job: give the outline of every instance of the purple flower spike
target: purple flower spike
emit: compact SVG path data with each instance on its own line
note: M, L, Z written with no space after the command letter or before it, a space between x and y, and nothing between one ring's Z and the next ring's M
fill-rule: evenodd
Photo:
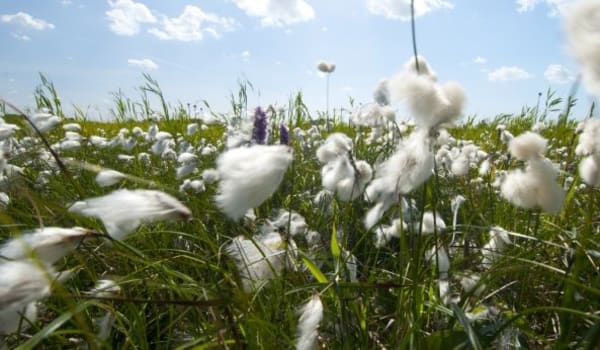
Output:
M289 135L289 131L287 127L282 123L280 126L280 134L279 132L280 140L280 144L287 145L289 145L289 140L290 142Z
M257 144L266 144L267 138L267 133L268 123L266 113L258 106L255 111L254 120L254 125L252 133L252 140Z

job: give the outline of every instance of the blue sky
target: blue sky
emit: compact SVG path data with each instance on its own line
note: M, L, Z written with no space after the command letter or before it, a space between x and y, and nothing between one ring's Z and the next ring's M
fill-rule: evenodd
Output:
M38 72L44 73L56 86L65 105L75 104L88 111L92 117L104 116L111 105L111 93L121 89L127 96L137 99L143 81L142 72L147 72L158 80L169 102L196 103L206 99L216 111L228 111L228 95L237 89L238 79L248 79L256 88L250 99L251 106L275 103L285 106L290 95L302 90L310 109L325 109L325 80L315 67L320 60L335 62L337 67L331 76L331 106L347 108L350 95L358 102L369 102L378 81L397 72L412 53L410 22L406 18L409 0L187 0L112 0L108 1L58 0L1 0L0 5L0 96L21 106L33 106L32 92L39 81ZM560 14L568 7L570 0L417 0L417 29L419 53L428 59L441 81L458 81L465 87L468 97L467 114L485 116L519 111L523 105L535 106L538 92L544 92L550 87L563 96L567 95L578 67L565 48ZM581 90L578 114L584 114L593 99Z

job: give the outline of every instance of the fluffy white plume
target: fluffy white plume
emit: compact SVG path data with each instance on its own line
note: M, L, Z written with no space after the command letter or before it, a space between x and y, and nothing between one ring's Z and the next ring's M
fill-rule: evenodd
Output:
M101 170L97 175L95 179L100 187L106 187L111 186L117 183L126 178L126 175L116 170L107 169L105 170Z
M56 275L51 267L44 267L28 261L5 261L0 263L0 302L0 334L6 334L15 332L18 328L21 318L21 312L31 322L35 321L37 314L36 301L42 299L50 294L51 280ZM23 324L27 325L28 321L23 321Z
M113 192L107 195L84 200L76 203L72 205L69 211L86 216L97 217L102 221L109 235L118 240L124 239L127 235L136 230L140 224L164 220L181 219L187 219L191 218L192 214L190 210L175 198L165 193L154 190L133 190L121 189Z
M376 230L375 247L380 248L384 246L390 241L394 238L400 238L400 234L402 230L406 230L407 228L406 223L398 219L392 221L391 225L383 225Z
M280 234L272 231L271 233L256 235L253 240L242 236L235 237L232 242L226 246L225 250L232 258L236 262L245 291L249 292L258 287L263 283L272 278L284 268L288 260L288 253L285 248L285 243Z
M92 296L103 298L107 298L112 297L121 293L121 287L114 281L110 279L101 279L96 282L94 287L90 290L89 294L94 295Z
M441 217L439 213L435 213L430 211L428 211L423 214L421 229L421 234L432 234L437 231L438 233L442 230L446 229L446 225L444 221ZM415 224L415 232L419 232L419 224L417 221Z
M588 156L581 161L579 165L579 173L583 181L588 185L594 187L600 187L600 156Z
M300 310L300 316L297 329L298 337L296 343L296 349L301 350L310 350L315 348L318 332L318 327L323 317L323 305L319 296L315 293L311 298Z
M489 265L502 254L511 243L509 235L506 230L500 227L492 227L489 233L490 237L489 241L482 247L481 252L483 258L482 263L485 267L489 267Z
M288 167L293 159L292 150L286 145L252 145L254 146L230 149L219 156L217 160L217 166L221 179L217 195L215 199L219 208L229 217L236 220L242 217L248 209L257 207L273 194L279 186Z
M403 101L409 107L418 125L427 129L441 124L451 122L462 114L466 99L466 95L463 88L457 83L453 82L442 85L437 83L435 75L431 70L424 58L419 57L419 69L417 73L414 57L405 64L405 69L390 79L388 85L391 99L397 101Z
M581 131L579 138L578 144L576 148L576 153L579 155L590 155L594 154L600 156L600 118L591 118L593 119L588 119L581 123L578 127L579 131Z
M289 224L289 235L294 236L305 233L307 230L308 226L304 217L298 213L294 212L285 211L281 210L277 218L272 224L274 227L287 230Z
M381 106L386 106L390 104L390 95L388 85L388 81L387 79L383 79L378 83L376 88L373 94L373 97L376 103Z
M365 196L369 201L378 203L367 213L364 223L367 229L373 226L390 206L397 202L400 195L405 195L411 192L429 178L432 174L434 161L434 155L430 148L431 141L428 135L428 131L422 129L414 131L404 142L400 144L397 150L392 156L377 167L375 171L375 179L366 187Z
M16 237L10 240L0 248L0 257L13 260L25 260L31 257L39 259L46 264L52 264L76 248L85 237L94 233L87 229L79 227L68 228L52 227L47 227L35 230Z
M558 173L553 164L544 156L547 146L547 140L535 133L531 132L527 132L516 137L509 142L509 149L512 155L518 159L526 161L526 167L524 171L519 169L509 172L504 179L501 185L501 195L510 202L523 208L530 209L538 207L547 212L556 214L560 211L565 195L564 190L556 181Z
M518 159L524 161L543 156L546 152L547 148L547 140L538 134L533 132L528 131L510 140L508 147L511 154Z
M556 182L557 172L554 166L548 159L542 157L529 160L525 172L519 169L509 172L506 176L501 186L501 195L510 202L523 208L530 209L539 207L546 212L556 214L561 210L565 195L564 189Z
M317 66L317 68L320 72L325 73L330 73L334 72L336 67L335 63L320 61Z
M319 161L323 163L327 163L335 160L341 156L347 154L352 148L352 139L346 135L342 133L334 133L330 134L323 144L317 149L317 157Z
M572 53L579 62L581 66L583 81L589 91L595 95L600 96L600 3L596 0L580 0L573 5L565 17L565 26L568 44Z

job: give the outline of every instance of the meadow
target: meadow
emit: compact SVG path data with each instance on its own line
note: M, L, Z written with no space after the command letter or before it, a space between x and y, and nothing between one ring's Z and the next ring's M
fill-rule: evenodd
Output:
M163 100L159 85L148 76L139 101L116 93L112 122L90 122L83 112L65 116L55 88L45 77L36 92L37 112L22 113L2 104L2 208L0 212L0 240L7 241L46 229L84 227L84 234L51 243L66 247L50 264L43 259L45 252L32 241L21 259L46 272L38 280L0 281L0 319L3 323L2 345L7 348L224 349L325 348L329 349L594 348L600 343L599 217L600 197L597 187L586 185L577 171L583 156L576 150L589 115L572 115L570 111L576 101L547 93L535 108L524 107L521 114L462 120L430 128L426 139L433 166L408 192L393 192L377 213L372 184L381 181L385 160L395 157L411 159L413 137L421 127L377 104L344 107L353 114L343 117L335 113L312 115L299 94L284 108L248 106L248 84L231 96L231 112L215 114L208 106L170 105ZM554 165L557 185L564 195L560 203L516 205L503 196L503 181L530 161L508 151L513 138L532 130L547 140L546 156ZM154 190L172 197L149 210L155 197L120 204L117 197L107 197L110 214L90 214L93 199L125 190ZM232 149L272 148L275 154L255 164L245 165L256 154L243 154L227 172L223 154ZM350 187L343 187L337 168L347 169ZM150 97L161 103L153 110ZM5 268L16 259L3 259ZM272 171L278 161L286 166Z

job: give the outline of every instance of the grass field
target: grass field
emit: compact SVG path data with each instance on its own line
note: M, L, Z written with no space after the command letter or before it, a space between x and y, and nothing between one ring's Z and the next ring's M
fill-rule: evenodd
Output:
M68 210L75 202L107 194L119 189L154 189L174 196L192 212L189 220L160 220L139 225L123 241L94 236L82 241L72 253L54 263L55 270L71 270L71 276L51 285L53 290L37 299L38 319L19 318L17 330L3 336L4 346L22 348L207 349L215 348L284 349L296 347L300 308L317 296L323 306L323 319L317 316L316 347L325 349L576 348L594 349L600 341L599 212L599 189L585 185L578 174L577 124L588 116L570 115L571 100L564 101L550 94L537 108L525 108L521 114L466 120L433 134L430 152L436 154L434 171L425 182L395 201L373 227L365 228L365 216L373 206L362 194L349 201L323 191L321 163L315 154L331 133L344 133L351 141L352 168L359 159L368 162L375 169L416 131L400 117L371 128L333 115L329 122L310 115L299 94L286 109L267 111L267 144L279 144L282 123L289 129L293 159L275 193L242 219L230 219L215 203L219 182L211 182L203 169L211 169L232 139L250 140L254 110L248 111L245 86L232 99L232 112L200 120L183 105L174 108L164 104L154 112L146 100L138 103L116 95L115 121L107 123L86 121L81 113L72 121L64 116L53 86L46 79L36 93L38 105L61 119L55 127L42 135L66 167L62 169L24 119L5 105L4 121L20 127L2 140L2 190L10 200L0 212L0 240L8 239L40 227L84 227L106 236L107 229L101 221ZM557 184L566 192L557 214L517 207L502 197L499 182L507 172L523 167L524 162L509 155L506 130L516 136L534 128L548 141L547 157L558 166ZM252 272L243 271L233 240L257 251ZM126 175L103 187L95 179L101 169L113 169ZM177 178L182 153L189 153L192 172ZM112 280L117 287L101 293L89 293L99 280ZM10 305L11 289L0 282L1 308ZM473 145L476 151L465 154L466 168L460 171L451 166ZM78 122L82 130L67 134L62 125ZM197 132L187 134L189 123L198 124ZM159 139L167 140L162 150L157 145ZM186 179L201 181L183 186ZM546 117L555 109L559 117ZM276 240L263 241L268 233ZM290 211L299 215L281 216Z

